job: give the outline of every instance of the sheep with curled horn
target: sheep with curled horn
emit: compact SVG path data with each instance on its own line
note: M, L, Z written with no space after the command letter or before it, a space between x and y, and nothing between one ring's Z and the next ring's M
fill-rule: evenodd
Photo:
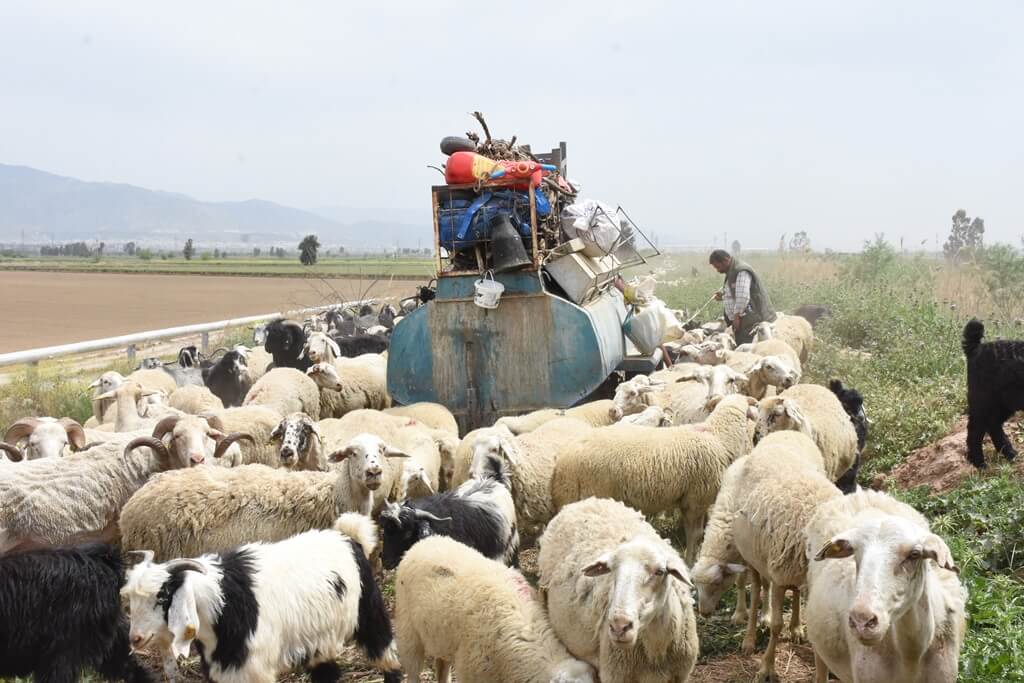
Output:
M10 426L3 437L5 443L2 449L11 455L12 460L31 460L48 457L59 457L68 451L75 452L83 449L87 441L86 431L77 421L66 417L58 419L50 417L24 417ZM25 442L24 447L19 447L20 442Z
M44 458L6 467L0 482L0 554L16 551L88 541L111 541L117 537L119 515L126 502L155 474L169 470L187 468L205 461L207 446L214 444L212 455L220 458L238 439L252 438L242 433L225 434L218 429L218 422L193 416L183 417L171 416L158 422L151 436L138 436L128 442L112 441L60 458Z

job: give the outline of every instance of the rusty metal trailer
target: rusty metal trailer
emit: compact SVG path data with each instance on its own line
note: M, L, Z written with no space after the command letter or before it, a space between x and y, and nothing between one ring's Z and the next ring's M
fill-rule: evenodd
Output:
M621 331L628 310L620 293L607 280L578 304L568 298L544 269L544 250L539 248L536 199L533 185L529 187L530 264L519 270L492 275L504 288L498 307L492 310L474 304L475 284L490 267L486 239L454 259L453 244L442 240L440 196L460 191L480 191L480 186L443 186L431 188L437 273L436 297L404 318L393 330L388 357L388 391L397 405L426 401L440 403L453 411L462 432L493 424L496 419L544 408L570 408L592 393L616 370L625 367L651 371L659 357L626 359L630 348ZM560 165L564 160L564 145L551 161ZM492 189L508 186L509 182L486 183Z

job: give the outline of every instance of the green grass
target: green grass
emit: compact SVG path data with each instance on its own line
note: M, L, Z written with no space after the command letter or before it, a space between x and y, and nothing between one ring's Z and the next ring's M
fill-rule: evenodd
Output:
M433 277L434 261L430 259L345 258L322 258L315 266L303 266L296 258L244 257L221 259L194 258L190 261L180 257L164 259L155 256L148 260L126 257L106 257L101 259L62 257L0 258L0 270L31 270L71 272L147 273L172 274L221 275L276 277Z

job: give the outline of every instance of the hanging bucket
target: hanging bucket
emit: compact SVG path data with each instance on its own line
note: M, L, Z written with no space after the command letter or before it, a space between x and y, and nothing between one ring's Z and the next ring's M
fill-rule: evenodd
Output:
M494 280L492 271L487 271L483 278L476 280L474 302L477 306L487 309L494 309L498 308L500 297L504 290L504 285Z

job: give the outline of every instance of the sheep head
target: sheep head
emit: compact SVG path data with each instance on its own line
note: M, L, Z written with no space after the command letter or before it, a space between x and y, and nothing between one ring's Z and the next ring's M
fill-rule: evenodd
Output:
M320 461L321 457L322 435L318 425L307 415L301 412L296 412L287 416L275 427L270 436L272 441L280 441L279 455L281 463L285 467L295 469L318 470L325 469L326 463Z
M678 581L688 588L694 587L685 565L678 555L666 551L664 547L647 539L635 539L599 556L582 569L582 574L587 577L611 576L607 589L609 599L601 636L607 638L613 648L631 649L636 643L641 632L666 609L666 604L676 596L672 581Z
M801 378L800 372L793 368L789 362L779 356L766 356L753 365L748 372L752 375L759 375L764 384L781 388L787 389L799 383Z
M775 330L773 324L768 322L760 322L753 327L751 331L752 335L757 342L767 341L775 336Z
M152 439L166 444L165 448L170 456L182 466L200 465L204 463L208 453L215 458L220 458L233 443L240 440L246 440L256 443L252 436L244 433L225 434L223 422L216 415L205 414L200 416L168 416L159 421L154 428Z
M341 391L344 386L341 380L338 370L332 363L325 362L321 362L313 365L306 370L306 374L313 379L319 388L337 391Z
M328 459L332 462L347 461L350 476L352 481L362 482L366 489L374 491L380 488L382 484L383 467L387 464L384 458L391 457L409 458L409 455L391 446L375 435L363 433L358 435L351 440L345 448L331 454Z
M813 557L817 561L853 557L856 565L852 604L837 607L848 610L846 615L848 626L861 644L872 648L884 640L893 618L905 613L921 600L932 564L935 569L959 573L948 546L943 539L905 517L888 515L845 531L830 538Z
M69 447L73 451L81 450L87 444L84 430L78 422L70 418L55 419L50 417L27 417L19 420L9 427L4 436L4 441L13 446L17 446L21 441L27 441L23 453L24 457L29 460L50 457L58 457L64 454L65 448Z
M615 421L621 420L624 416L640 413L650 405L651 394L658 390L663 385L659 383L653 383L647 376L639 375L628 381L621 383L616 388L613 399L613 404L609 409L609 418Z
M814 431L810 422L803 414L798 404L794 399L782 396L764 398L758 405L758 415L754 438L755 444L769 434L776 431L789 430L802 432L814 441Z
M97 395L111 393L125 382L125 378L119 373L111 371L102 374L99 378L90 384L88 388L95 389Z
M304 353L309 360L314 363L319 363L323 362L328 363L332 362L341 356L341 352L337 343L323 332L315 332L310 334L304 347Z
M701 557L694 566L691 574L697 590L699 611L702 616L709 617L713 614L723 594L734 584L736 576L746 571L746 566L736 563L723 563L715 561L707 557Z
M452 517L439 517L427 511L403 504L388 503L380 516L380 524L382 544L381 562L384 568L390 570L397 567L405 553L418 541L435 534L434 526L447 533Z

